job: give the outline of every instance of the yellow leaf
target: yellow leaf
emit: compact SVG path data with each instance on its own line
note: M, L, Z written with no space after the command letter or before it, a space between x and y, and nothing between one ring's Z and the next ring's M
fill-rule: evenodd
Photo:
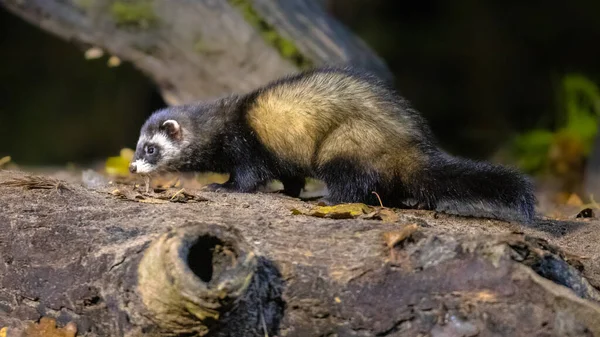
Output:
M122 150L121 148L120 155L121 157L130 161L132 161L135 153L135 151L131 149L127 148L123 148Z
M111 56L107 62L107 65L110 67L117 67L121 64L121 60L117 57L115 56Z
M90 60L99 58L103 56L104 55L104 51L100 48L96 47L93 47L85 51L85 59Z
M112 175L123 176L127 176L130 174L129 169L129 165L132 160L134 155L134 151L127 148L125 148L120 151L120 155L117 157L109 157L106 162L105 166L105 170L107 174Z
M0 168L2 167L11 161L11 157L10 156L6 156L1 158L0 159Z
M0 337L6 337L7 335L7 327L2 327L4 328L0 329Z
M105 169L107 174L112 175L126 176L129 175L129 161L121 157L109 157L106 162Z

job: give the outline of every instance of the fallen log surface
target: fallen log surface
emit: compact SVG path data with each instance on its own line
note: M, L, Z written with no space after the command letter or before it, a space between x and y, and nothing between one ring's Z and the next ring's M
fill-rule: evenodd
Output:
M146 193L131 185L99 184L92 190L73 180L63 181L11 171L0 171L0 327L8 327L8 336L35 336L53 317L66 336L76 328L78 336L166 336L171 335L254 336L600 336L600 298L597 288L600 278L600 223L592 218L569 221L540 220L528 227L491 220L459 218L427 211L396 210L397 219L326 219L292 214L292 208L304 212L315 205L274 193L228 194L176 189Z
M129 1L99 0L95 1L33 0L0 0L0 5L22 18L48 32L88 48L97 47L112 55L131 62L154 81L168 104L180 104L236 92L241 93L250 91L270 81L304 68L327 64L352 64L369 70L387 79L392 79L387 66L364 42L326 12L322 3L311 0L278 1L274 0L143 0Z

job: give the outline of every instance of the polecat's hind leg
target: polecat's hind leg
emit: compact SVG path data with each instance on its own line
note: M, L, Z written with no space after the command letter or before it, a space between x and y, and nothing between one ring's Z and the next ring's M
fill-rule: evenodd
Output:
M372 192L376 191L378 176L373 172L363 167L357 162L347 159L334 159L318 168L318 178L326 183L329 194L323 200L328 204L334 204L360 202L370 204L378 205L377 197Z
M283 193L294 198L298 198L301 192L305 185L305 178L297 176L283 176L278 179L282 182L284 188Z

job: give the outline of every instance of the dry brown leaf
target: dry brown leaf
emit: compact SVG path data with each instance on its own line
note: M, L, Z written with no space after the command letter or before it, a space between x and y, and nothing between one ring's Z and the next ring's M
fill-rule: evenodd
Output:
M73 322L68 323L64 328L57 328L55 319L47 317L42 317L38 323L33 323L28 326L23 333L23 336L28 337L75 337L77 333L77 325Z
M141 202L139 203L158 204L163 204L171 202L180 202L180 203L208 201L208 199L189 193L182 189L171 195L164 193L138 193L132 196L125 193L118 189L116 189L111 192L112 195L117 197L123 200Z
M311 210L307 212L303 212L297 209L292 209L292 214L296 215L303 214L316 217L338 219L346 219L357 218L362 215L371 213L374 209L362 203L351 203L349 204L343 204L332 206L316 206Z
M199 202L208 201L208 199L201 197L197 195L186 192L183 188L172 195L159 196L158 198L167 200L171 202L178 202L182 203L193 202Z
M582 200L577 194L574 193L570 195L566 202L566 205L579 207L583 205L583 201Z
M388 248L392 248L401 243L408 238L418 231L419 226L416 224L410 224L405 226L401 229L396 231L392 231L384 233L384 240Z
M151 197L147 197L142 195L136 195L134 198L135 201L143 203L156 204L161 204L168 203L168 201L167 200L159 199Z
M360 218L367 219L381 220L384 222L388 223L392 223L398 221L399 217L398 214L391 209L387 208L380 208L375 211L365 215Z
M111 192L112 195L117 197L121 199L128 199L127 195L126 195L121 191L118 189L116 189Z

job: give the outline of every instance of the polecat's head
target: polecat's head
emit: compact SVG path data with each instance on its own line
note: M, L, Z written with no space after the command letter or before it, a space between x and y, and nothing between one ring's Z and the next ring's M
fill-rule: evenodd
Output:
M223 133L231 131L227 124L238 116L237 112L241 101L238 96L232 95L209 102L198 102L193 104L174 106L154 112L142 127L133 161L130 166L130 171L134 173L144 173L195 170L199 171L206 170L210 171L221 166L218 158L222 155Z
M177 170L183 148L187 144L184 140L184 135L185 131L182 125L186 122L177 114L173 114L167 109L154 113L142 127L140 135L133 160L129 167L130 172L135 173L150 173L160 171L172 171Z

